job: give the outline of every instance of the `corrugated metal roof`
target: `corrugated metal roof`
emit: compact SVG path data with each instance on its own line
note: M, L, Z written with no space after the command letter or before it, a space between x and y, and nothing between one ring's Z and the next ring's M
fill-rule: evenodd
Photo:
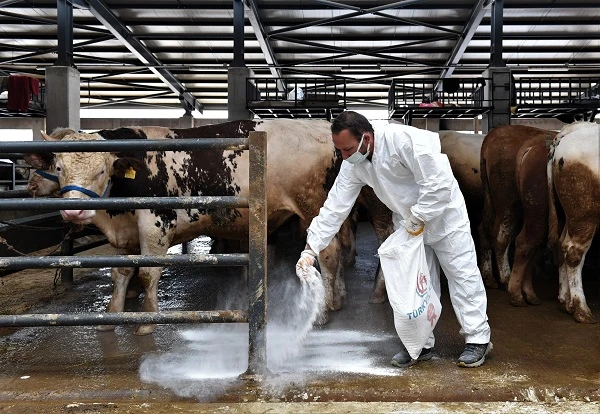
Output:
M387 106L387 89L393 77L405 75L414 77L416 72L429 68L436 69L418 76L439 77L478 0L410 0L396 1L362 0L331 1L319 0L254 0L271 48L284 76L318 75L345 77L348 81L349 108ZM119 18L187 88L208 109L225 109L227 104L227 66L233 61L233 0L112 0L104 2ZM517 77L529 74L528 68L552 65L568 65L568 74L598 74L600 70L600 8L597 0L504 0L504 59ZM0 69L6 72L20 72L43 76L43 68L56 61L56 0L28 0L15 2L0 8ZM138 98L169 89L115 38L76 48L74 61L81 74L82 106L113 98ZM453 76L470 77L482 73L490 59L491 12L487 10L457 66ZM260 76L271 76L264 56L248 18L245 20L245 63ZM97 31L104 28L89 10L74 9L74 44L100 38L106 35ZM179 98L173 94L137 102L156 103L179 106ZM377 7L376 14L367 13Z

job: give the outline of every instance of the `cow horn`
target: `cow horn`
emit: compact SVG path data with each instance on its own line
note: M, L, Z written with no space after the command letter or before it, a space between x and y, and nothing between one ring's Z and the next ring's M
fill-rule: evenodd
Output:
M57 139L53 137L52 136L47 134L43 131L40 131L42 136L43 137L45 141L57 141Z

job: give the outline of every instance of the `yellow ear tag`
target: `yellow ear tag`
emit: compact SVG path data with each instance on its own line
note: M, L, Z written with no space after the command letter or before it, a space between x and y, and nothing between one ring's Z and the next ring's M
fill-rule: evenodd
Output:
M136 173L136 171L132 168L134 167L129 167L129 169L125 172L124 177L130 179L135 179Z

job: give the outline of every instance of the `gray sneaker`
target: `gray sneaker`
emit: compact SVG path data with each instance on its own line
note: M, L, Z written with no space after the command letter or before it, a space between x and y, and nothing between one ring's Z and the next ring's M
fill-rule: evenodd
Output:
M473 368L481 366L485 362L485 358L488 354L493 348L492 342L485 344L479 344L467 343L465 349L458 359L458 366L460 367Z
M406 349L403 349L392 358L391 363L394 367L405 368L415 364L420 361L426 361L431 359L433 355L434 348L423 348L420 354L417 359L412 359L412 358Z

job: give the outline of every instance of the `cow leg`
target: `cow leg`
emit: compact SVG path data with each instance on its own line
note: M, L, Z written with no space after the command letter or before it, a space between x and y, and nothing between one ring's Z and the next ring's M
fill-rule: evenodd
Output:
M343 278L344 277L341 253L341 246L337 235L325 249L319 253L319 262L325 290L326 298L326 308L319 322L321 324L326 323L328 319L327 310L335 311L341 309L343 300L346 295L345 284Z
M527 303L538 306L541 302L533 290L533 271L538 251L542 248L547 237L547 221L539 218L535 211L540 212L544 210L533 206L530 212L526 205L523 212L524 220L523 227L516 239L515 244L515 258L508 286L508 291L510 299L510 303L516 306L526 306Z
M130 267L111 268L111 276L113 283L113 290L110 301L107 307L107 312L123 312L125 299L127 294L127 288L136 268ZM96 330L103 331L111 331L115 329L115 325L99 325Z
M566 224L563 228L562 234L559 239L558 245L552 245L555 263L558 267L559 281L559 288L558 299L560 304L565 311L567 311L567 304L569 301L568 278L567 277L564 254L562 250L562 244L566 238L567 230Z
M140 268L139 276L144 288L145 295L142 306L142 312L158 312L157 291L158 283L162 271L162 267L154 268L142 267L144 268ZM147 335L153 333L156 327L156 324L143 324L136 327L134 331L134 335Z
M379 261L378 264L376 277L372 294L369 302L373 304L384 303L387 299L387 292L385 284L385 277ZM391 218L388 220L375 220L371 217L371 222L374 228L375 233L378 240L379 247L393 232L393 228L391 224Z
M511 272L511 268L509 260L509 245L512 239L514 232L514 223L516 222L516 218L510 214L506 214L496 219L494 223L493 230L491 234L495 236L493 240L493 248L496 260L500 282L504 285L507 285L509 281Z
M134 273L130 280L127 290L126 295L126 299L130 299L137 298L144 290L144 288L139 277L139 268L134 268Z
M567 280L570 297L567 303L567 311L574 314L575 320L582 323L595 323L596 321L591 312L587 304L584 293L582 283L581 273L586 254L591 244L596 229L596 225L589 225L589 223L572 223L568 223L567 234L562 246L564 254ZM577 228L577 235L572 236L569 229Z
M508 291L511 304L515 306L526 306L528 302L534 304L539 304L540 302L532 288L531 283L533 266L532 265L538 245L537 241L532 236L526 224L523 228L516 239L515 258L508 285ZM526 297L523 295L525 280L529 280L528 284Z
M162 271L162 267L140 267L139 272L139 277L144 287L145 294L142 306L142 311L147 312L158 312L158 303L157 292L158 284ZM146 226L140 226L140 246L142 255L166 255L170 241L167 237L160 234L161 230L157 227L143 228ZM147 335L153 333L157 324L141 324L136 327L134 331L134 335Z
M481 275L485 286L489 288L498 288L498 285L493 275L492 254L492 246L490 241L489 232L483 220L482 221L479 226L480 248L479 259Z
M345 266L354 266L356 262L356 227L355 223L357 219L356 213L352 213L344 222L341 227L339 232Z
M369 302L373 304L377 304L385 302L387 299L387 293L383 271L380 262L378 265L376 278L373 291Z

